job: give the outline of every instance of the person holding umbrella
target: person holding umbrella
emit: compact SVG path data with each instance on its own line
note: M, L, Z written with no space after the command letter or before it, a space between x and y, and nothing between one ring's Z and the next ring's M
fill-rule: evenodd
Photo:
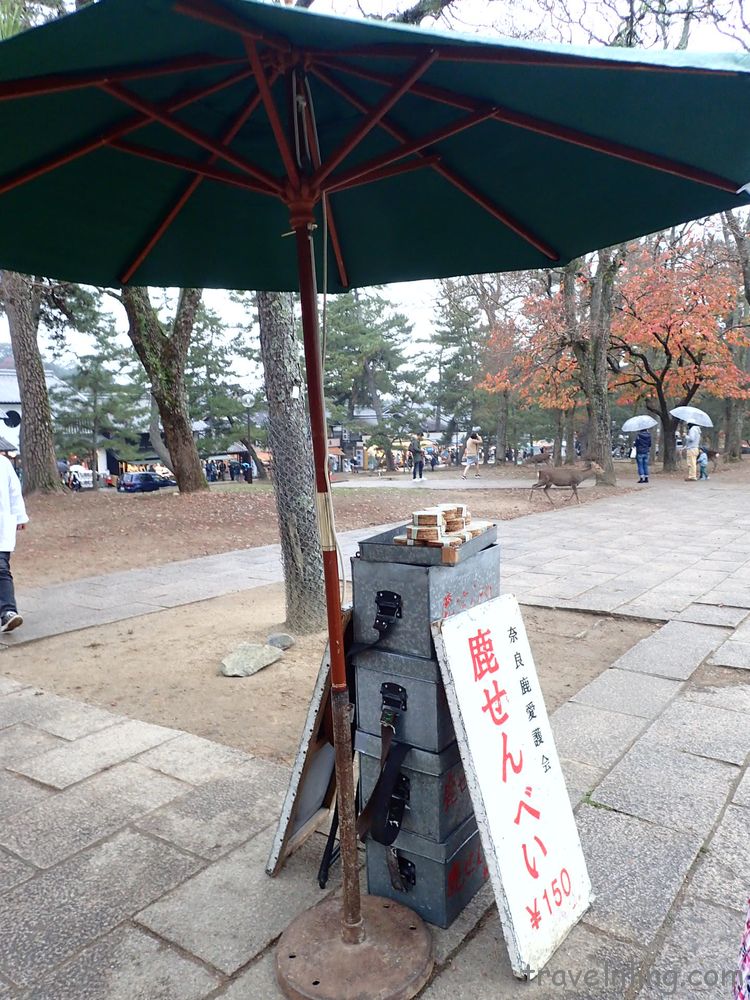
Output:
M652 442L651 436L648 429L644 428L639 431L635 440L635 445L637 469L639 476L638 483L649 483L649 459Z
M652 444L651 435L648 430L658 423L655 419L647 415L639 415L626 420L622 428L625 432L638 432L634 443L638 474L639 476L638 483L649 483L649 457Z
M701 434L700 427L691 423L688 427L687 435L685 443L685 452L687 460L688 470L686 481L697 481L697 460L700 449L700 444Z

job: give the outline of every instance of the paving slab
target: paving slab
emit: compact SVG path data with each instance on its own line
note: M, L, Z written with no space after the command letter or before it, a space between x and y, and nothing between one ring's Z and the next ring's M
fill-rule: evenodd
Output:
M5 817L20 813L45 800L54 794L50 789L45 788L8 771L2 770L0 774L0 816Z
M727 584L723 584L698 598L697 603L720 605L726 605L739 608L750 609L750 589L744 581L739 581L731 587Z
M690 883L689 894L746 914L748 894L748 873L750 869L750 818L746 809L731 804L727 809L707 848L700 856Z
M610 768L647 726L645 720L632 716L569 702L559 707L552 715L551 720L556 746L560 756L599 768Z
M24 722L30 722L37 728L64 739L73 740L102 729L122 720L122 718L97 707L57 696L32 687L27 687L0 698L0 730Z
M673 679L687 680L704 659L726 639L726 632L722 628L685 622L670 621L658 631L642 640L620 657L612 666L618 669L635 671Z
M125 763L57 794L16 815L0 817L0 844L40 868L47 868L110 835L127 823L185 793L189 786L134 763Z
M176 737L179 731L133 720L128 720L46 752L15 768L18 772L45 784L62 789L154 746Z
M491 885L487 881L479 890L449 928L429 927L433 943L433 957L437 966L443 965L448 959L463 943L490 910L495 908L495 897Z
M582 804L577 811L577 822L595 898L593 905L584 917L585 922L600 930L642 945L650 944L666 917L702 844L702 837L695 833L671 830L607 809Z
M750 769L744 775L736 790L733 800L734 805L743 806L750 808Z
M750 642L740 642L730 639L722 644L712 655L709 661L712 665L723 666L750 671Z
M185 732L176 738L160 745L140 755L137 759L139 763L194 785L201 784L215 777L231 771L245 764L252 759L252 755L240 750L201 738Z
M283 995L278 986L275 973L275 955L273 949L256 962L233 981L227 988L216 995L216 1000L272 1000L283 999Z
M750 676L747 683L741 683L740 679L746 675L737 674L737 683L718 686L692 684L685 688L681 696L686 700L695 702L735 712L743 713L746 717L750 717Z
M682 1000L727 1000L732 994L732 985L736 974L742 921L731 911L697 900L686 899L682 904L652 967L650 981L638 995L638 1000L662 1000L666 997L678 997Z
M685 751L693 754L742 765L750 750L750 726L738 724L738 713L680 698L668 706L663 713L651 726L644 735L644 741Z
M64 741L46 732L26 724L22 723L15 726L0 730L0 767L8 767L61 745Z
M314 836L293 855L277 877L271 879L264 871L274 831L269 829L209 867L138 914L137 922L227 974L232 974L261 953L288 925L295 916L323 898L316 877L324 842L322 837ZM330 889L336 888L340 877L340 866L336 865L331 874Z
M25 881L37 872L34 868L4 851L0 849L0 893L1 893Z
M137 824L141 829L172 843L176 846L213 861L253 837L268 825L269 821L280 813L289 780L289 769L267 761L251 760L229 775L192 790L169 805L157 810Z
M570 699L574 702L629 715L650 719L658 715L668 702L672 700L684 685L678 682L655 676L616 669L607 669Z
M604 768L600 768L578 761L560 758L560 762L572 807L574 808L600 783L606 772Z
M527 982L516 980L512 974L499 919L494 915L482 925L479 931L438 975L420 996L420 1000L516 1000L520 997L560 1000L622 1000L628 984L641 965L643 955L636 946L607 938L580 924L574 928L539 975Z
M125 926L106 935L61 968L45 976L23 995L23 1000L201 1000L214 991L220 982L220 977L139 929Z
M677 616L677 620L718 626L735 627L741 623L748 615L748 609L705 604L691 604Z
M202 865L199 861L138 833L124 831L106 842L83 852L5 893L0 908L0 971L11 981L20 986L28 986L120 923L126 918L193 874Z
M591 797L593 801L662 826L696 832L706 837L713 827L737 779L737 767L663 747L657 748L650 742L639 740L594 790Z

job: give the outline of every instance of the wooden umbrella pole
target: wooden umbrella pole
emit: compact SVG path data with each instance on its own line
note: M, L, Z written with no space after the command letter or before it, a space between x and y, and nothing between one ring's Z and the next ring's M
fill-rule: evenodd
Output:
M337 552L333 527L333 515L330 487L327 471L327 424L324 399L322 358L318 323L317 292L312 234L314 216L312 201L291 205L291 223L295 233L302 313L303 335L316 488L316 505L322 548L332 680L332 707L343 882L342 940L348 944L358 944L364 939L359 882L355 819L350 707L350 698L347 685Z

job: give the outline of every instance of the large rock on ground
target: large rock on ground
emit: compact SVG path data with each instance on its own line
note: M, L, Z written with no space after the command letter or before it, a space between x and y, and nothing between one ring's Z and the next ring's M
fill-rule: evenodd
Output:
M241 643L237 648L226 656L221 662L220 673L225 676L236 677L246 677L254 674L281 658L283 654L282 650L276 646L250 643Z

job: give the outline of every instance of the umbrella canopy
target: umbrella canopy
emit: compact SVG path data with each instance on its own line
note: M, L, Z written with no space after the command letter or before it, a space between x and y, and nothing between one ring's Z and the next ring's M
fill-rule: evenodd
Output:
M704 411L699 408L691 406L679 406L669 411L671 415L683 422L697 425L703 427L710 428L714 427L711 417Z
M625 421L621 429L626 432L635 432L656 426L658 422L655 418L647 415L637 415Z
M286 996L306 995L314 964L325 955L325 982L359 985L367 968L380 996L413 996L428 979L432 962L428 936L399 930L396 903L385 925L379 900L368 904L364 934L354 822L351 729L333 516L326 467L326 423L316 297L316 269L329 291L392 281L563 264L584 252L750 201L744 187L750 180L750 136L740 117L750 102L750 57L581 49L472 38L338 18L249 0L103 0L0 45L0 267L100 285L142 284L300 291L330 643L332 708L344 883L341 929L319 947L332 922L319 907L298 918L279 943L277 974ZM526 967L541 968L548 954L529 940ZM310 945L315 953L308 962L297 956ZM415 918L404 911L407 928L416 931ZM519 952L514 959L517 974L524 974Z
M250 0L102 0L77 12L0 44L0 267L105 285L124 283L287 290L299 288L294 239L287 239L291 203L312 204L319 227L316 252L321 265L321 192L328 192L329 291L382 282L562 264L586 251L749 202L748 195L734 193L750 180L750 133L738 126L741 109L750 106L750 57L568 47L471 37L334 17ZM304 114L291 116L292 92L304 105Z

